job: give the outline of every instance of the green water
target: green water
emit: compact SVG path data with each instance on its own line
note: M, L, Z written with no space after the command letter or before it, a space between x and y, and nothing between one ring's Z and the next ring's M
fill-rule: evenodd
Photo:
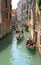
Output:
M36 50L31 50L27 48L25 42L26 44L26 40L29 35L30 37L30 33L25 31L24 34L24 39L21 41L17 42L16 35L14 32L13 30L13 32L5 37L6 38L0 39L0 65L41 65L41 58L38 54Z

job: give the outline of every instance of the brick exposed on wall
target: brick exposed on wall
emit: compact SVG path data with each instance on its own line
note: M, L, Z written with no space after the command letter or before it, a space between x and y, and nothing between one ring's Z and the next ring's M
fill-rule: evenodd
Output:
M6 8L6 6L5 1L7 0L1 0L1 13L2 25L2 36L4 36L11 31L12 27L11 23L12 25L12 19L11 21L10 16L12 9L10 8L11 4L11 0L8 0L8 3L6 3L10 5ZM8 15L6 15L7 12ZM8 17L8 18L7 19L7 17ZM9 30L9 31L8 32L8 30Z

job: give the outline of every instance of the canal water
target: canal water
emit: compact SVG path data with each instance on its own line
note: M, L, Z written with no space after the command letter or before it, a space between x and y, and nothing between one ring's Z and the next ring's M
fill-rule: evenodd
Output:
M27 48L25 42L26 44L26 40L29 35L30 37L30 33L25 31L24 34L24 39L21 41L17 41L16 37L16 33L13 31L12 33L1 39L0 40L0 65L41 65L41 58L38 54L36 50L31 50Z

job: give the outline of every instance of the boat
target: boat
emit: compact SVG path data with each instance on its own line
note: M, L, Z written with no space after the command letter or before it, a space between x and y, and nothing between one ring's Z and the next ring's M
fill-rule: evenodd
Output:
M22 29L20 29L16 28L16 32L19 33L17 32L22 32Z
M17 35L17 40L22 40L24 37L25 36L21 33Z
M29 26L25 26L25 30L28 31L29 30Z
M27 39L26 44L26 46L30 49L35 49L36 47L36 45L34 41L30 39Z

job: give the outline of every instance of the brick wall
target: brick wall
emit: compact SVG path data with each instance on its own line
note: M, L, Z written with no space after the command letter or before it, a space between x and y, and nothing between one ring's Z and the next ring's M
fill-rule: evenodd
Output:
M2 16L1 14L2 22L2 36L4 36L11 31L12 25L11 27L12 22L11 17L11 0L7 0L8 2L7 3L7 8L6 5L6 0L3 0L2 0L1 4L1 8L2 12L1 10Z

